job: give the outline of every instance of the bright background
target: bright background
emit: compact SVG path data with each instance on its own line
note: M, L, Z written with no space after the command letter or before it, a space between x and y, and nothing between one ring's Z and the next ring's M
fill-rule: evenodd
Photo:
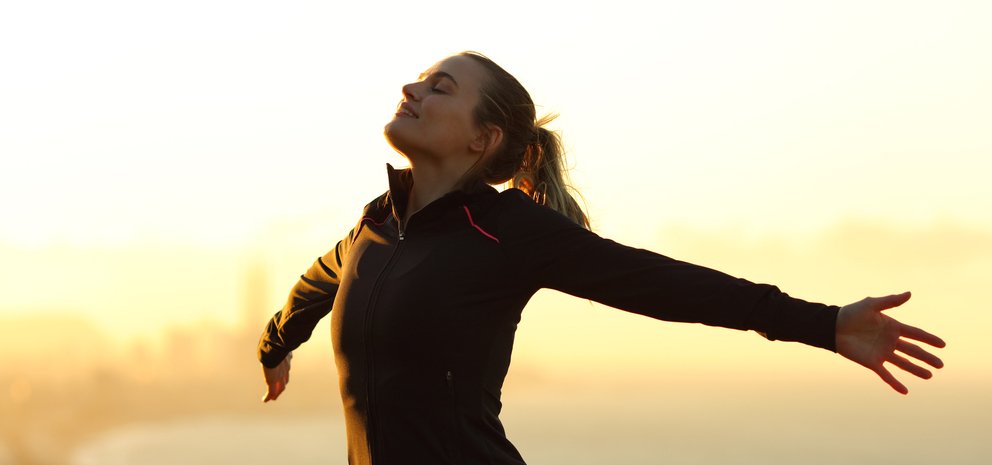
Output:
M0 9L0 284L0 407L17 409L39 432L8 434L0 447L0 463L97 463L133 445L66 440L65 454L40 459L36 451L52 444L48 418L81 405L68 400L55 414L39 405L84 381L100 392L109 385L139 400L162 385L181 385L194 367L207 383L217 365L249 380L228 389L258 419L281 407L256 404L262 390L253 343L300 273L350 229L364 204L386 190L385 163L405 164L380 135L401 97L400 87L436 61L464 49L484 52L522 81L543 111L558 113L574 181L601 236L760 282L774 283L794 297L837 305L911 289L915 297L889 314L944 337L946 367L927 383L903 374L911 394L902 398L873 374L821 349L764 340L753 333L655 321L549 291L541 291L525 310L503 399L508 434L532 463L661 463L761 462L780 450L783 462L815 450L819 461L977 463L992 452L985 438L992 427L990 351L983 339L992 321L985 301L992 250L992 3L981 1L780 1L612 2L586 6L579 2L274 2L195 1L6 2ZM326 319L294 359L300 373L284 409L320 404L330 419L340 415ZM332 463L343 463L341 451L316 448ZM106 414L94 406L73 428ZM105 428L143 418L119 414ZM178 409L191 418L211 408Z

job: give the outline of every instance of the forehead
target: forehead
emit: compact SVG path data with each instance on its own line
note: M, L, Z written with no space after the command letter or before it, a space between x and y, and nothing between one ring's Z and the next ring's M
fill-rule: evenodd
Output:
M455 55L444 59L436 63L419 75L419 79L423 79L437 72L444 72L451 75L461 88L468 84L474 87L479 87L485 78L485 71L481 64L477 63L474 59L464 56Z

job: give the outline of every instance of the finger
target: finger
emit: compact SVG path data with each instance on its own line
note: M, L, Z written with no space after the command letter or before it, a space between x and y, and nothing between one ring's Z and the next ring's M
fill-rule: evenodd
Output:
M942 368L943 364L942 360L934 355L928 352L916 345L900 339L897 342L895 349L906 354L923 361L933 367L938 368Z
M876 309L883 310L899 306L908 301L912 294L908 291L903 293L890 295L873 299Z
M930 371L911 362L905 358L894 353L890 353L886 360L902 369L924 379L928 379L932 377L932 373Z
M270 400L276 400L285 388L283 382L276 380L271 383L269 383L267 392L264 401L266 402Z
M893 376L887 369L880 365L875 371L881 378L895 390L900 393L904 395L908 393L908 389Z
M921 329L905 324L900 323L900 332L902 336L926 343L939 348L945 347L946 343L939 337Z

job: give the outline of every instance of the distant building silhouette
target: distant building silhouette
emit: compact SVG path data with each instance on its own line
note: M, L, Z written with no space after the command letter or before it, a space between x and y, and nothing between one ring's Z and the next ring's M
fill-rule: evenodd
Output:
M243 330L257 333L263 324L276 310L270 310L269 293L268 287L269 283L268 275L265 263L259 259L254 259L244 270L244 278L242 286L242 316L241 325Z

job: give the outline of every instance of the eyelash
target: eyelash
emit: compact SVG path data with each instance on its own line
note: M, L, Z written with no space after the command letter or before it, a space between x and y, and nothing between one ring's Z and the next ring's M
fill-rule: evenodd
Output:
M432 87L431 89L432 91L437 93L446 94L446 92L437 87Z

